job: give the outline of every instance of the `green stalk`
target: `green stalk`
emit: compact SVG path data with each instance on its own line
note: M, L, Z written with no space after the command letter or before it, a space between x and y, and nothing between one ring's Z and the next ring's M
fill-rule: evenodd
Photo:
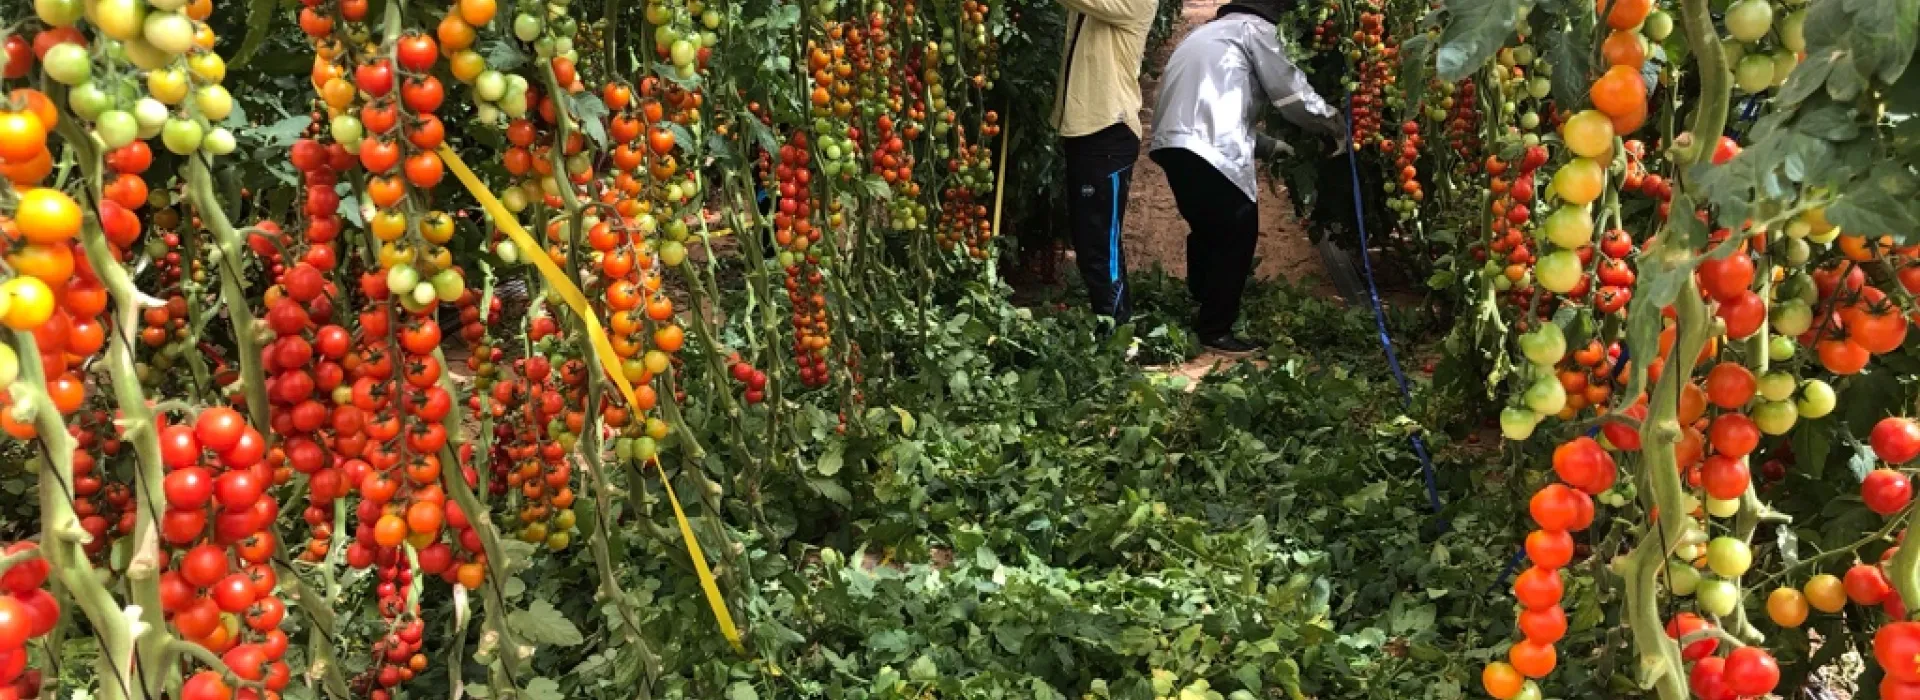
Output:
M1700 89L1690 130L1692 138L1691 143L1677 143L1670 152L1678 173L1683 173L1704 154L1712 152L1724 132L1730 111L1732 75L1715 28L1708 0L1683 0L1680 8L1681 24L1694 57L1700 80ZM1699 194L1700 183L1689 177L1684 184L1688 193Z
M114 301L106 360L123 436L132 444L136 458L134 493L136 512L150 515L135 518L134 551L127 569L132 602L140 607L147 632L138 636L142 673L165 670L167 660L168 638L158 587L158 573L170 557L160 549L157 514L163 511L164 473L154 415L143 393L131 343L138 337L139 311L154 301L138 291L126 269L117 263L97 219L89 219L80 235L91 267ZM89 197L101 200L104 144L91 134L82 133L74 121L63 121L60 130L85 179Z
M3 410L17 410L22 402L30 407L42 450L39 490L42 538L40 549L50 565L53 581L66 592L87 619L92 633L100 644L99 692L103 700L134 700L143 696L135 690L146 685L136 678L134 620L125 615L119 603L96 576L84 547L90 537L73 508L72 456L76 444L46 392L46 379L36 342L31 331L12 331L13 344L19 354L21 373L11 389L14 406Z
M246 285L240 274L240 263L245 245L242 237L215 202L210 170L204 158L190 158L187 170L188 194L204 224L215 235L214 264L220 269L222 296L227 302L227 310L233 326L237 358L240 368L250 424L264 429L270 424L264 370L260 361L262 351L258 336L258 324L247 302Z
M1666 636L1660 610L1658 576L1664 570L1679 537L1691 523L1683 503L1684 488L1673 451L1683 432L1677 417L1680 383L1691 377L1697 355L1706 342L1710 318L1689 273L1676 302L1679 326L1672 353L1649 399L1647 419L1643 423L1642 473L1640 495L1648 511L1659 514L1627 556L1626 579L1626 617L1640 661L1638 680L1641 687L1655 690L1662 700L1684 700L1689 696L1679 646ZM1631 347L1651 347L1661 313L1650 303L1637 304L1632 314L1632 335L1650 342L1632 341ZM1662 249L1675 244L1662 236ZM1644 363L1635 362L1636 374L1643 372Z

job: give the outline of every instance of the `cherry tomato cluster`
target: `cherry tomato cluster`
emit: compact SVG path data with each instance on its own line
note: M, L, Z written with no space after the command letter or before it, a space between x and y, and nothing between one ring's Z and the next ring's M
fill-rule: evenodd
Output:
M1478 102L1478 91L1475 81L1468 79L1452 85L1441 85L1443 94L1437 108L1441 110L1438 114L1445 123L1445 131L1449 144L1462 159L1467 161L1469 172L1477 164L1473 162L1474 155L1481 150L1480 124L1483 117Z
M1330 51L1339 49L1340 36L1338 24L1338 15L1342 9L1339 0L1330 0L1314 9L1314 15L1317 19L1313 26L1313 34L1310 47L1317 51Z
M86 386L79 372L80 363L104 347L106 337L99 319L108 299L83 251L74 240L83 224L81 206L63 191L47 188L29 188L19 193L10 213L0 214L0 245L6 246L6 258L16 276L0 283L0 326L32 332L53 407L63 415L72 415L86 400ZM17 438L30 439L36 435L30 408L0 409L0 429ZM0 357L0 386L11 384L19 371L19 359L10 347Z
M1397 142L1391 139L1383 139L1378 143L1382 152L1393 155L1397 181L1388 187L1395 195L1389 202L1389 207L1398 213L1402 221L1410 220L1417 214L1419 203L1425 199L1416 164L1423 143L1418 122L1410 119L1400 125L1401 139Z
M42 587L51 573L50 563L40 558L29 558L14 564L0 573L0 698L30 698L39 696L43 678L38 668L29 669L29 650L25 647L31 640L47 636L59 621L61 608L54 596ZM23 541L10 544L0 552L0 556L28 556L37 550L37 544Z
M160 598L172 627L181 637L222 656L235 676L243 681L260 683L272 698L292 679L284 657L288 640L280 626L286 615L286 604L276 595L277 579L272 560L279 546L273 525L281 506L270 490L275 478L267 459L267 441L239 412L223 407L204 408L192 422L161 426L159 430L162 462L168 471L164 481L166 508L161 520L161 538L171 554L160 578ZM218 682L218 675L189 680L189 684Z
M736 359L730 364L729 374L737 382L745 387L743 398L747 404L759 404L765 400L765 388L767 380L767 376L763 371L756 369L749 363Z
M1476 249L1476 258L1483 258L1492 270L1497 268L1496 288L1514 291L1515 298L1521 297L1529 285L1531 264L1536 260L1532 246L1535 242L1529 232L1532 216L1529 206L1534 202L1536 189L1536 171L1548 161L1548 152L1544 146L1527 147L1520 162L1511 165L1496 156L1487 156L1484 166L1493 200L1490 205L1489 240L1485 249Z
M1520 695L1529 685L1551 673L1558 661L1555 645L1567 632L1567 618L1560 604L1564 592L1560 569L1570 564L1576 552L1572 534L1589 528L1595 515L1592 496L1609 490L1618 474L1612 456L1592 438L1580 437L1559 446L1554 453L1554 470L1564 483L1551 483L1535 493L1529 503L1529 512L1539 527L1526 538L1526 552L1533 565L1514 579L1513 592L1523 609L1517 622L1524 639L1510 647L1507 661L1488 664L1483 671L1482 681L1488 693L1503 700Z
M69 423L68 429L75 439L72 461L72 507L90 538L83 548L91 556L99 556L119 538L131 534L136 526L131 490L114 477L112 470L103 467L103 463L120 453L125 443L102 438L113 433L110 418L105 410L94 409L77 413Z
M1659 218L1664 219L1669 215L1673 191L1670 182L1662 175L1649 171L1645 144L1637 139L1628 139L1623 144L1627 157L1627 168L1622 180L1621 189L1622 193L1636 193L1659 201L1658 212ZM1725 162L1717 157L1717 162Z
M1388 101L1385 91L1395 81L1394 72L1397 65L1398 49L1385 34L1385 14L1381 12L1379 0L1368 0L1366 5L1375 11L1362 11L1359 16L1360 23L1352 35L1347 54L1355 72L1355 78L1350 88L1352 121L1351 126L1356 144L1365 147L1384 137L1382 132Z
M806 134L795 132L779 150L779 163L773 168L779 197L774 217L776 243L783 248L779 258L785 273L785 288L793 309L794 351L802 384L809 387L824 386L829 376L825 350L830 342L824 280L819 253L814 246L821 238L811 216L812 192L808 186L810 154Z

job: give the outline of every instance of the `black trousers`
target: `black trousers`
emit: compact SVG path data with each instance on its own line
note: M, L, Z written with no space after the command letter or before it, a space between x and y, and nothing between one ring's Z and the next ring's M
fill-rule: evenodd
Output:
M1132 307L1125 280L1126 269L1121 234L1131 178L1140 147L1139 138L1122 122L1095 133L1065 139L1069 225L1079 270L1090 295L1092 309L1096 314L1112 317L1118 325L1130 321Z
M1187 280L1190 293L1199 305L1193 328L1200 339L1209 340L1229 334L1238 318L1243 294L1250 275L1259 231L1257 204L1202 157L1184 149L1170 148L1152 152L1152 158L1165 169L1179 212L1191 228L1187 238Z

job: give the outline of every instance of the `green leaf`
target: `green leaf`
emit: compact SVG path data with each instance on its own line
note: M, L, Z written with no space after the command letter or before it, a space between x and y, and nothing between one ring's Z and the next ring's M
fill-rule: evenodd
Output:
M1834 68L1834 61L1839 52L1810 52L1808 58L1792 71L1787 82L1775 97L1775 104L1782 108L1788 108L1798 104L1807 99L1825 85Z
M542 644L565 646L577 646L584 641L582 634L572 622L545 600L535 600L527 610L516 610L508 615L508 622L512 628L531 641Z
M869 198L882 200L890 198L893 192L891 185L879 176L870 174L860 180L860 184L865 193Z
M992 571L999 568L1002 564L998 558L989 547L981 546L975 550L975 562L978 567L987 571Z
M852 503L852 494L835 480L824 478L807 478L807 484L822 496L843 507L850 507Z
M1914 55L1920 32L1920 24L1914 20L1920 16L1920 0L1846 0L1846 9L1854 13L1853 32L1851 39L1861 71L1883 82L1892 83L1902 75Z
M937 679L939 675L939 669L930 656L922 654L908 667L908 678L917 682L929 682Z
M361 210L359 198L349 193L341 196L335 212L343 219L357 227L366 225L361 216Z
M730 685L727 694L727 700L759 700L759 696L756 690L748 683L744 681L737 681Z
M1591 82L1592 52L1586 38L1592 36L1597 21L1595 13L1581 3L1574 3L1575 9L1564 19L1555 16L1551 23L1539 20L1549 16L1545 13L1535 13L1531 35L1533 43L1541 46L1543 58L1554 68L1551 76L1552 96L1560 104L1575 105L1584 103Z
M1436 70L1441 80L1455 83L1476 71L1502 47L1513 34L1521 0L1451 0L1446 8L1450 16L1436 54Z
M1795 131L1829 141L1841 141L1850 140L1859 136L1860 128L1852 109L1836 103L1828 103L1802 111L1793 123Z
M1849 470L1853 473L1856 481L1863 481L1866 477L1877 465L1877 457L1871 446L1865 443L1856 442L1852 445L1855 453L1849 458L1848 463Z
M531 58L521 51L513 42L501 38L482 44L480 51L485 56L488 68L502 72L508 72L527 64Z
M1424 101L1427 91L1426 86L1432 71L1432 55L1435 49L1434 43L1427 33L1419 33L1403 42L1400 48L1401 69L1397 77L1397 86L1402 94L1413 96L1415 101L1411 109L1418 111L1424 107Z
M566 696L562 693L558 682L544 677L536 677L529 682L526 688L521 691L520 696L528 700L565 700Z
M1866 81L1858 66L1852 53L1846 52L1836 56L1833 69L1826 86L1828 95L1834 100L1840 102L1848 102L1856 98L1866 86Z
M240 46L227 64L229 71L236 70L245 66L266 40L273 22L277 0L249 0L248 9L247 30Z
M822 476L831 477L840 471L844 463L843 447L841 443L835 442L829 446L827 450L816 464L815 468Z
M611 113L598 96L589 91L572 94L569 98L569 110L576 124L594 144L603 146L608 144L608 137L603 120Z
M1828 218L1836 225L1849 231L1890 233L1903 245L1920 237L1920 211L1915 210L1920 204L1920 180L1904 164L1884 163L1875 169L1865 183L1848 188L1827 211Z
M670 121L665 123L664 128L668 130L675 138L675 143L683 146L691 150L696 142L690 132L682 125Z
M1382 481L1372 483L1344 497L1341 502L1343 506L1352 511L1358 512L1364 510L1366 505L1384 500L1389 488L1389 483Z
M264 148L280 148L290 146L304 134L308 126L312 123L308 115L296 115L279 120L268 126L247 130L244 134L262 140Z
M794 3L777 4L771 12L753 19L747 26L748 30L757 33L762 32L777 33L789 29L798 24L801 14L801 9L799 5Z

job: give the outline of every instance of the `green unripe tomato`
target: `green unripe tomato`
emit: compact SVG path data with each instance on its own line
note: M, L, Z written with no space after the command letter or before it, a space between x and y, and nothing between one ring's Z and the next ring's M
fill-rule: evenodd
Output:
M484 102L494 102L499 100L507 94L508 82L505 76L500 72L490 69L483 72L475 78L475 96Z
M1781 20L1779 31L1782 46L1788 51L1796 53L1805 51L1806 45L1804 26L1807 10L1803 9L1797 9L1784 16Z
M388 288L397 293L410 292L420 283L420 274L413 266L405 264L393 266L388 272L387 277Z
M1813 309L1799 298L1789 298L1775 304L1769 314L1769 320L1776 334L1791 337L1798 336L1808 331L1812 327Z
M1499 418L1503 437L1509 440L1519 441L1524 440L1531 436L1539 421L1538 414L1524 407L1510 406L1502 411Z
M1770 54L1757 53L1747 55L1741 58L1735 68L1735 77L1736 85L1741 91L1749 93L1761 93L1774 85L1774 60Z
M1728 581L1716 579L1710 579L1699 582L1694 595L1702 610L1719 617L1731 615L1738 606L1740 593L1738 587Z
M1665 41L1671 34L1674 28L1674 21L1671 15L1661 10L1655 10L1647 16L1642 26L1643 34L1651 41L1657 43Z
M109 110L99 115L95 122L95 131L109 149L117 149L128 145L138 138L140 125L131 113L119 110Z
M112 100L95 82L88 82L73 87L68 94L68 105L78 117L88 120L96 120L107 110L113 107Z
M86 49L75 43L61 43L48 49L41 60L43 69L49 77L64 85L73 86L87 82L91 76L91 60Z
M1670 562L1665 571L1669 590L1676 596L1687 596L1695 594L1701 579L1699 572L1690 565L1683 562Z
M1800 415L1810 419L1817 419L1829 415L1837 406L1837 395L1831 385L1820 379L1809 379L1802 383L1800 390L1800 396L1796 401L1795 406Z
M1523 395L1523 400L1529 409L1538 415L1556 415L1565 407L1567 400L1567 393L1557 377L1550 374L1544 374L1532 383Z
M197 121L189 119L169 119L165 124L161 133L163 144L168 150L178 155L189 154L200 148L205 135L205 130Z
M43 22L53 27L68 27L75 24L84 17L84 9L80 0L35 0L34 7L36 16Z
M1773 73L1771 86L1777 88L1783 86L1791 76L1792 71L1798 67L1799 63L1798 57L1795 53L1779 49L1772 54L1773 68Z
M687 253L685 245L678 241L668 241L662 242L659 248L659 257L662 264L668 267L677 267L685 260Z
M1769 359L1774 362L1784 362L1794 357L1796 350L1793 340L1788 336L1775 335L1769 339L1768 348Z
M1764 434L1776 436L1786 434L1798 420L1798 412L1794 403L1785 401L1764 401L1754 409L1751 417Z
M237 147L237 139L231 131L223 127L215 127L207 133L201 144L202 151L214 156L222 156L232 153Z
M1773 22L1773 9L1769 0L1738 0L1727 8L1723 21L1732 38L1742 42L1752 43L1760 40L1771 30Z
M542 34L543 23L538 16L528 13L521 13L516 16L513 22L513 30L516 38L524 42L532 42Z
M1564 356L1567 346L1563 331L1555 323L1543 323L1539 328L1521 335L1519 342L1523 355L1532 363L1539 366L1550 367L1557 364ZM1494 271L1488 274L1500 274L1496 265Z
M1773 371L1762 375L1757 382L1757 389L1760 396L1767 401L1784 401L1792 397L1798 381L1792 374L1782 371Z
M465 290L464 280L453 268L437 272L430 281L430 286L436 299L442 302L450 303L458 300Z
M1707 557L1709 568L1717 575L1731 579L1744 575L1752 564L1752 553L1748 543L1732 537L1722 536L1711 541L1708 547Z
M0 343L0 390L4 390L18 379L20 366L17 354L10 346Z

